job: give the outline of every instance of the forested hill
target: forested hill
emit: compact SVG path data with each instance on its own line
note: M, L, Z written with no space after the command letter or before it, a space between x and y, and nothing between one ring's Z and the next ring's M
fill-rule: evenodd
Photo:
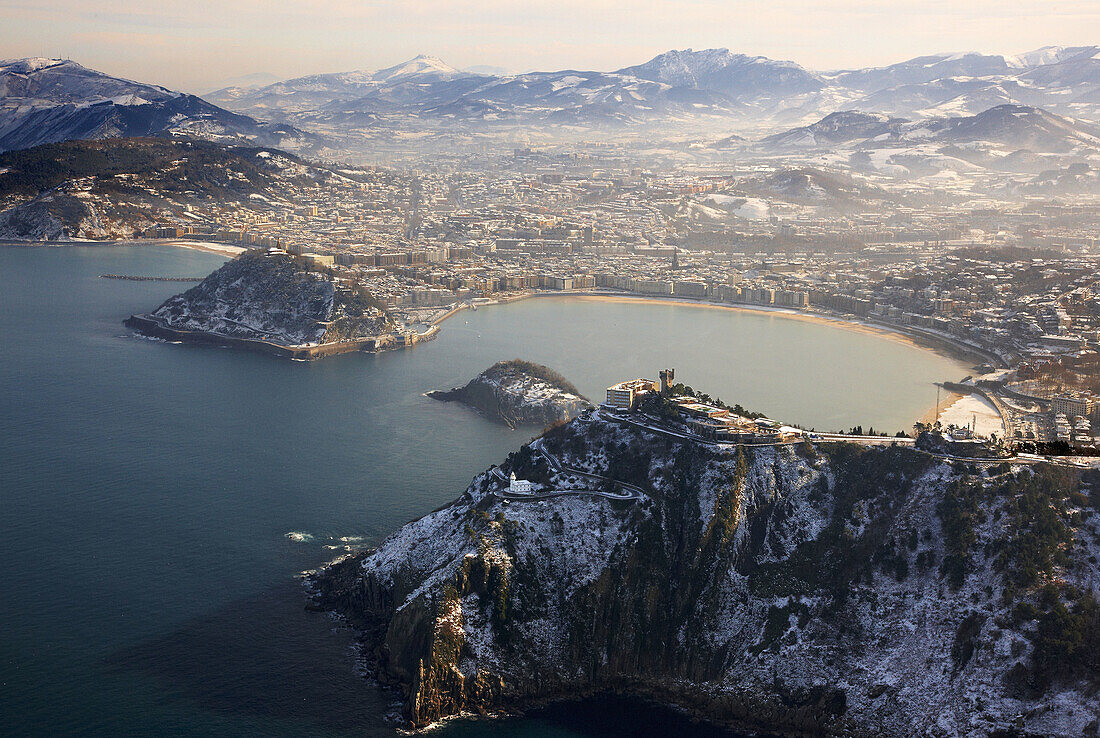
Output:
M233 204L262 209L302 188L319 186L348 177L271 148L229 147L209 142L153 137L149 138L68 141L0 154L0 238L35 240L126 237L155 223L187 221L185 213L220 204Z

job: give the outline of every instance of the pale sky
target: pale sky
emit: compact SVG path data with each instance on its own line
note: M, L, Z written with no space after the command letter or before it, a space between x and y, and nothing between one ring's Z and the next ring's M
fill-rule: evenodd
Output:
M737 52L792 60L814 70L887 64L922 54L955 51L1013 54L1048 45L1100 44L1100 3L1096 0L642 0L484 0L480 2L437 0L269 0L0 0L0 57L62 56L111 74L197 93L237 76L265 71L284 78L314 73L382 68L423 53L437 56L453 66L490 65L517 71L575 68L607 71L644 61L667 49L725 47Z

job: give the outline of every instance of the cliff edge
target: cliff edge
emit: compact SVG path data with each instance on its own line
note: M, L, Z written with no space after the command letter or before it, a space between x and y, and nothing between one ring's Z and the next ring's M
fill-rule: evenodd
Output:
M455 502L403 527L376 550L338 560L308 580L316 604L341 614L362 633L362 646L378 677L402 689L406 721L417 728L457 713L505 710L573 696L614 693L642 695L681 706L698 716L742 729L794 735L904 736L1095 735L1100 707L1100 567L1100 472L1051 466L948 463L911 448L799 443L755 447L705 444L654 431L593 409L510 455L505 463L478 476ZM507 493L511 472L557 492L522 498ZM627 499L609 493L619 487L638 491Z

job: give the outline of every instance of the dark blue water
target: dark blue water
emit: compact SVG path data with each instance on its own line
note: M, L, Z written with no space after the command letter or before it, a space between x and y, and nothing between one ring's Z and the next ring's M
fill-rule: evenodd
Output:
M448 322L440 339L408 351L297 363L223 349L166 344L132 338L120 320L155 306L186 284L99 279L100 273L203 276L224 261L218 256L168 247L76 246L57 248L0 247L0 522L0 731L8 734L393 735L391 698L356 676L350 637L324 615L306 613L295 575L332 557L348 543L375 544L398 526L456 497L475 473L498 461L534 431L509 431L456 406L428 401L421 393L462 383L496 360L517 357L549 363L596 397L609 381L674 364L686 382L806 425L911 424L933 379L958 378L960 365L928 352L863 334L775 318L682 307L535 301L465 314ZM680 733L689 725L672 713L618 703L552 710L521 720L452 722L446 735L627 735L640 725ZM791 351L816 353L807 388L784 388ZM873 404L885 393L897 401L885 411Z

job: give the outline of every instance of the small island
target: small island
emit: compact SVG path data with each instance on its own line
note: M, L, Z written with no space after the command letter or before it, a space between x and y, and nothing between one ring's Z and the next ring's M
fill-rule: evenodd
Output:
M568 421L591 405L575 386L558 373L543 365L517 359L495 363L464 386L445 391L433 391L426 394L430 397L442 401L460 402L480 412L490 419L503 423L513 428L526 424L545 426L557 422Z
M337 353L360 350L379 350L413 343L427 337L398 331L385 306L363 285L338 278L303 257L293 256L277 249L248 251L223 265L196 286L169 299L151 313L131 316L124 324L147 335L168 339L239 347L287 357L310 359Z

